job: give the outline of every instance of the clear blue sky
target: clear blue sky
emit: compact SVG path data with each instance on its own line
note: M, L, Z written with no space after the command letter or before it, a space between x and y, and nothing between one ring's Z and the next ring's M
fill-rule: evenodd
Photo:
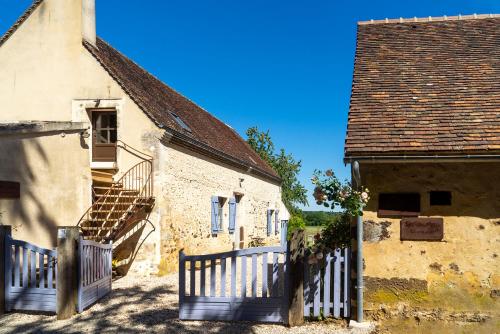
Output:
M357 21L373 19L434 16L481 13L500 13L500 0L421 0L417 1L377 0L350 1L344 0L210 0L202 1L174 0L149 1L97 0L97 31L100 36L165 82L235 128L242 136L248 127L255 125L264 130L269 129L277 148L283 147L303 162L301 181L311 190L310 177L314 169L332 168L343 179L349 177L349 172L342 162L345 131L350 94ZM26 0L0 0L0 33L3 34L32 1ZM319 209L311 198L311 210Z

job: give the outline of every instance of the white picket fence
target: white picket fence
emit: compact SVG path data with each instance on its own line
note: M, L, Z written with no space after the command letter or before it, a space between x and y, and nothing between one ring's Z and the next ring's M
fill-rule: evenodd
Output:
M337 318L350 316L350 248L339 249L338 247L334 252L325 254L324 264L321 260L314 264L309 264L306 259L304 269L304 313L305 317L317 317L322 314L325 317L332 315Z

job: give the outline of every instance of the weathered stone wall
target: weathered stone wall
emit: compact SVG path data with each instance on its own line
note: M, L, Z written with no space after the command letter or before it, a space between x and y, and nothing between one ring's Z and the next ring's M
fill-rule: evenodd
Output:
M228 234L228 216L229 212L227 202L224 207L224 231L215 236L211 235L211 196L220 196L228 199L234 196L235 192L243 195L241 201L237 207L237 231L242 225L245 231L244 239L246 248L252 237L264 237L266 244L279 241L279 234L267 239L267 209L279 209L282 213L281 217L285 216L285 209L281 201L281 192L279 186L238 169L234 169L222 163L194 153L173 145L161 148L160 158L161 182L160 188L157 187L157 206L161 216L161 256L162 262L160 269L161 273L177 270L178 251L183 248L187 254L199 254L222 251L233 250L233 244L238 237L238 233Z
M364 244L365 276L365 310L374 317L380 316L381 308L385 312L409 310L408 308L437 309L447 312L499 312L500 268L499 264L500 246L499 234L500 224L500 164L496 162L486 163L454 163L432 164L417 163L395 164L361 164L362 183L371 190L371 199L363 214L365 238ZM400 219L377 218L378 194L385 192L418 192L421 196L421 216L444 217L444 240L435 242L423 241L400 241ZM429 206L429 191L452 191L452 206Z

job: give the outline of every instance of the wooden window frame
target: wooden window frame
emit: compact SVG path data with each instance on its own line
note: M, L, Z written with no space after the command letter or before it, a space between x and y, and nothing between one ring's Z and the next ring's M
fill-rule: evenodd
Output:
M89 109L92 126L92 162L116 162L117 158L117 154L118 126L118 119L117 110L113 108L104 108L100 109ZM98 118L97 120L98 114L107 114L112 115L114 114L116 121L115 127L110 127L108 121L108 126L104 127L97 127ZM106 131L107 135L107 141L109 142L103 143L98 141L100 131ZM112 134L110 133L114 130L116 133L114 142L111 141Z

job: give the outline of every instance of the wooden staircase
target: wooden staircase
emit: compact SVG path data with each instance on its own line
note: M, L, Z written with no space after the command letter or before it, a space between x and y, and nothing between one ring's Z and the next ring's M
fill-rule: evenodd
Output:
M83 215L78 223L84 239L93 240L99 242L113 242L113 259L115 263L126 261L131 262L138 248L140 234L138 230L142 231L156 200L153 195L153 159L141 152L139 153L147 157L132 167L117 180L114 180L115 171L111 170L106 171L98 170L92 170L93 186L93 203ZM127 150L135 150L129 146L124 145ZM136 149L135 156L139 156ZM130 265L128 263L125 273Z

